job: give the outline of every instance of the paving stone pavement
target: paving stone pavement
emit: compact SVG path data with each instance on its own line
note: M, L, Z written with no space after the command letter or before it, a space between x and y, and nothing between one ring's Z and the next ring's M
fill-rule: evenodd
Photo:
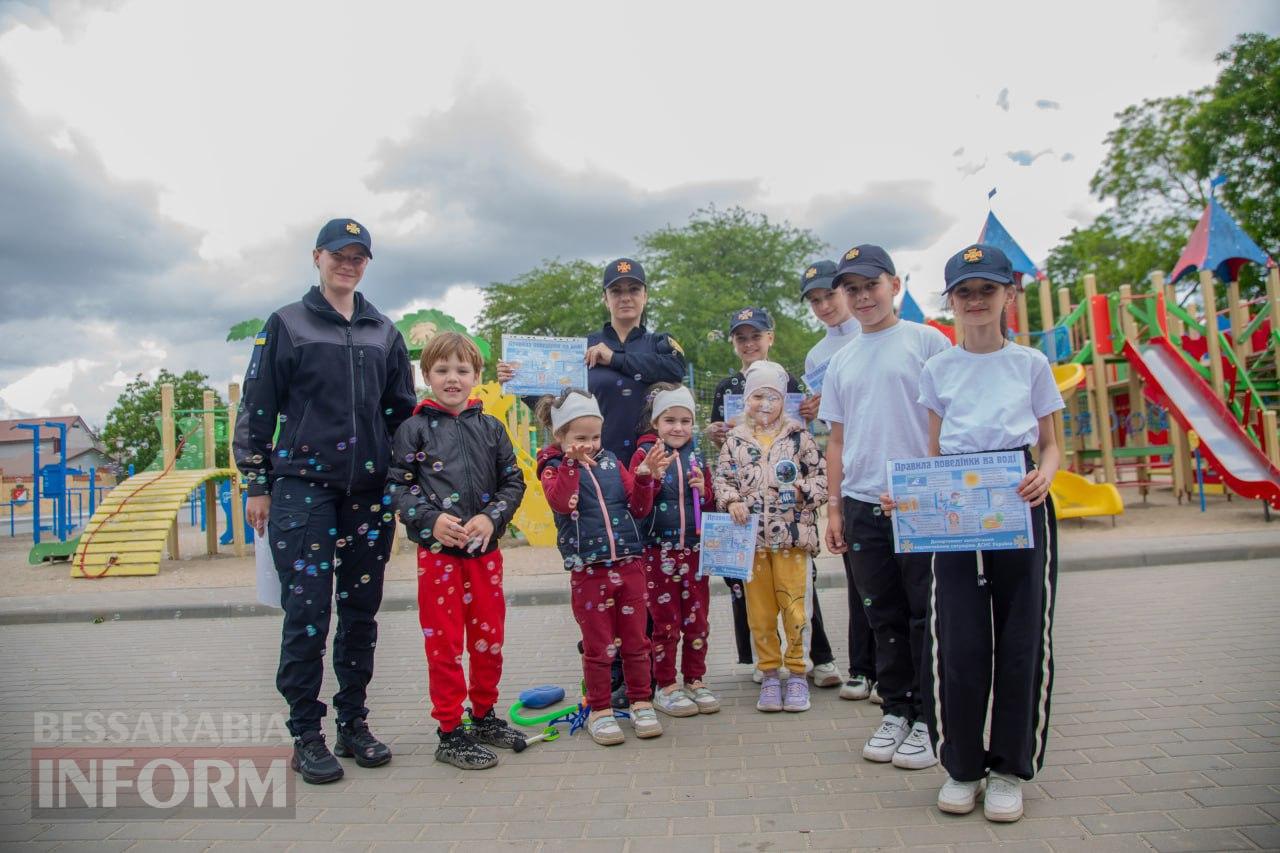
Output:
M433 762L434 728L426 714L425 669L415 616L402 611L384 614L370 705L372 728L396 750L392 765L368 771L348 764L345 780L325 787L300 786L296 820L279 822L214 820L33 822L29 810L29 757L36 711L272 713L281 710L273 685L279 625L269 618L5 627L0 674L0 840L29 850L313 850L754 851L883 848L938 850L1003 849L1052 851L1280 849L1280 559L1067 573L1060 580L1055 645L1057 671L1047 765L1034 784L1026 785L1026 817L1013 825L991 825L980 815L944 816L933 806L942 771L904 771L860 759L862 743L878 722L879 708L815 689L813 711L794 715L760 715L747 668L731 664L727 602L714 607L709 679L726 706L720 714L671 721L662 738L604 749L580 734L509 755L493 770L467 773ZM507 702L523 688L541 683L576 684L575 626L565 606L524 606L509 611L504 686ZM823 607L839 655L844 653L844 590L824 590Z

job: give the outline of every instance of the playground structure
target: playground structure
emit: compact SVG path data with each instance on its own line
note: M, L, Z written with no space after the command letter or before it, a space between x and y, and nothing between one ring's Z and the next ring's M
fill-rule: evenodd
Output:
M525 496L513 519L513 524L531 546L554 546L556 542L556 529L553 516L537 474L535 437L537 431L530 421L527 408L518 404L515 395L504 394L500 384L492 382L474 388L473 396L482 401L485 412L499 419L506 427L516 453L516 458L526 486Z
M205 530L207 555L216 555L219 545L216 525L217 483L229 480L232 543L237 557L245 554L245 532L240 483L231 458L220 468L215 460L217 436L230 434L239 400L239 385L230 384L228 406L216 407L213 391L205 391L201 409L185 411L174 409L174 386L161 385L161 410L159 420L162 454L148 470L131 477L112 490L93 514L83 533L77 538L71 562L71 576L88 578L157 574L165 551L172 560L180 557L177 520L181 507L195 487L203 487L203 505L207 508Z
M21 507L30 510L33 545L28 556L29 563L38 564L46 560L66 559L74 549L75 541L70 538L71 533L83 520L83 504L81 491L88 491L89 514L93 514L99 494L96 469L91 467L86 471L68 466L67 445L68 426L65 422L45 421L41 423L17 424L15 428L32 433L32 488L15 489L8 499L10 536L15 536L15 509ZM43 430L57 430L58 457L54 462L42 463L40 444ZM74 477L87 477L87 485L83 490L74 486ZM44 522L44 506L48 501L50 510L49 523ZM56 541L42 541L44 531L50 532ZM72 501L73 496L78 504L73 512Z

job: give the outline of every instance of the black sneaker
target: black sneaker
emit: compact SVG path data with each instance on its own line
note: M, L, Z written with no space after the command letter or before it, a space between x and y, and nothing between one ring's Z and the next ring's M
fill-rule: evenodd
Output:
M392 753L389 747L380 741L371 733L363 719L356 719L347 724L338 723L334 754L340 757L353 757L359 766L368 768L384 765L392 759Z
M318 731L309 731L294 739L294 752L291 762L292 769L300 773L305 781L310 784L322 784L334 782L341 779L344 774L343 767L326 746L324 735Z
M612 690L611 697L611 707L618 710L624 710L629 708L630 704L626 694L626 686L624 682Z
M461 725L447 733L437 730L440 742L435 752L435 759L465 770L478 770L493 767L499 763L498 755L487 747L477 742L470 732Z
M497 716L495 710L491 708L485 716L479 719L473 719L471 727L471 735L479 743L506 749L515 749L518 744L524 741L523 735Z

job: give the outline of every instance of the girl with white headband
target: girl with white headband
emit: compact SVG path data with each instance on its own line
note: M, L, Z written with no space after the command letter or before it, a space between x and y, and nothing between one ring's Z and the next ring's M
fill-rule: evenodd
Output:
M672 383L653 384L641 420L641 435L631 461L631 470L638 475L657 450L669 454L671 463L659 483L653 510L645 526L648 539L645 556L650 617L652 621L653 675L658 687L653 704L669 716L682 717L719 711L719 701L705 683L710 590L708 579L699 575L700 511L715 509L709 468L699 461L693 439L695 404L690 389ZM676 682L676 664L679 651L683 688Z
M646 539L638 519L649 515L657 485L672 458L661 448L656 448L633 475L611 451L601 448L602 416L596 398L579 389L567 389L556 398L543 397L534 411L539 422L553 434L553 441L538 454L538 475L558 528L558 545L570 577L572 611L581 629L586 700L591 709L586 729L601 746L620 743L625 739L611 709L611 666L614 656L621 656L635 735L645 739L663 734L651 701L650 643L646 635L647 605L643 553Z

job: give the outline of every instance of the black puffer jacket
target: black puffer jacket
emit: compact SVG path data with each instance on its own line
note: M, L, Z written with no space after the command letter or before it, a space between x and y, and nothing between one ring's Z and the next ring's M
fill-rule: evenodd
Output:
M513 448L502 421L484 413L479 401L473 400L456 416L429 399L418 405L412 417L403 423L394 436L387 489L413 542L430 549L436 542L431 533L441 513L449 513L465 522L481 512L492 520L495 530L484 553L494 550L520 504L526 488ZM441 551L457 556L477 556L459 549L441 546Z
M313 287L302 299L273 313L257 337L245 379L244 396L235 424L234 449L236 464L246 476L250 495L268 494L276 477L295 476L352 492L383 491L393 434L414 408L413 375L403 337L392 323L358 292L350 322L326 302L318 287ZM279 417L279 436L273 443Z

